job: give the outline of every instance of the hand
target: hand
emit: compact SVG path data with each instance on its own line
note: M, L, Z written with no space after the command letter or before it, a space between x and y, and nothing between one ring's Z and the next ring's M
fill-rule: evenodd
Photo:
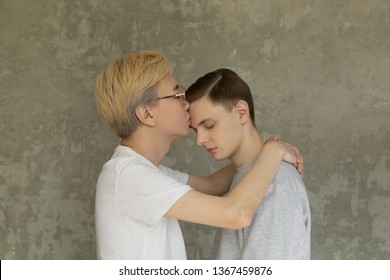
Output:
M273 141L280 142L280 138L276 136L270 136L270 138L269 136L265 142L266 143Z
M279 137L269 137L266 141L265 143L274 142L278 142L281 146L282 147L284 152L283 157L283 161L287 162L295 166L298 172L303 179L304 174L303 169L304 169L303 162L303 158L298 148L288 143L284 142L281 141Z

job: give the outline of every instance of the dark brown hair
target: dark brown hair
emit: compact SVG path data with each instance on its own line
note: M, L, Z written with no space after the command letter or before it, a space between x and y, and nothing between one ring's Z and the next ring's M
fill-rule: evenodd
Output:
M241 79L233 70L222 68L214 71L210 72L199 78L186 90L186 98L189 103L195 102L205 96L206 96L215 104L219 104L223 106L228 110L231 111L238 101L243 100L248 103L250 117L254 126L255 125L254 106L252 95L249 87L246 82Z

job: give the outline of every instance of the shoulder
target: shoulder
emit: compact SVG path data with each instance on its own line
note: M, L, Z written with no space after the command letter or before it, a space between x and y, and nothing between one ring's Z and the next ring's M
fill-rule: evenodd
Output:
M296 177L300 178L299 174L295 167L291 164L287 163L283 161L282 161L279 168L277 175L280 176L287 176Z
M125 172L138 171L142 170L143 171L151 170L158 171L158 168L155 166L148 160L140 155L129 148L121 146L118 146L110 160L105 163L102 170L113 171L119 174L125 171Z
M260 212L269 213L273 212L272 216L276 213L289 213L284 217L290 217L293 213L305 216L310 215L310 209L308 197L304 183L294 166L283 162L280 167L277 174L273 180L269 189L263 201L260 205L261 209Z
M293 182L301 184L303 184L302 178L300 176L298 172L294 166L288 163L284 162L282 162L274 179L274 182L280 184L280 183Z
M296 169L293 165L283 162L282 162L276 175L272 182L272 187L278 189L278 191L283 192L291 196L306 196L306 189L303 181L301 177Z

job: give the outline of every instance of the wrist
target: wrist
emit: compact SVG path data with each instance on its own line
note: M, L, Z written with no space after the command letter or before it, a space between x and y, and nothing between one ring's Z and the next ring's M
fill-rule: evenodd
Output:
M270 141L266 143L265 142L263 149L263 153L264 151L264 150L268 150L274 154L278 154L282 160L285 152L285 150L283 146L280 142L276 141Z

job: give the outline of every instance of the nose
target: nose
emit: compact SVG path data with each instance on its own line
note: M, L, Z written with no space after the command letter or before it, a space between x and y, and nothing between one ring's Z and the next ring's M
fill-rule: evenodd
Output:
M186 111L187 110L188 112L190 105L190 103L185 99L183 99L183 103Z
M199 130L198 128L196 139L197 145L201 146L205 144L207 142L206 135L203 133L199 131Z

